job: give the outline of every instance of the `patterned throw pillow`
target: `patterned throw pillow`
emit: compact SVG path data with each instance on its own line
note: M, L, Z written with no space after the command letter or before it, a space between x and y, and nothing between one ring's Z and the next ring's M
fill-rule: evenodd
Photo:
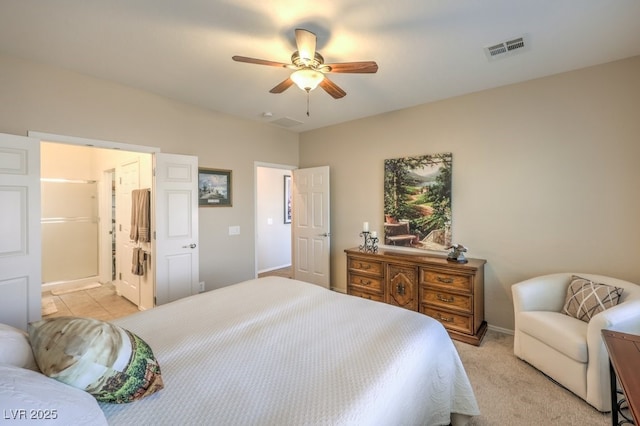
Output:
M609 308L617 305L624 289L596 282L577 276L572 276L572 280L567 290L567 294L563 312L568 315L587 322L595 315Z
M140 399L163 388L163 382L159 366L149 346L138 336L118 326L91 318L59 317L30 323L28 330L35 359L42 373L67 384L86 391L102 402L123 403Z

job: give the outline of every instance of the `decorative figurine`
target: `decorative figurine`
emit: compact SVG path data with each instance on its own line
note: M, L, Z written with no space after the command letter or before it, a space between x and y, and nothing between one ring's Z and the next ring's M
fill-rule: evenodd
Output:
M469 261L465 258L464 253L467 252L467 248L460 244L454 244L447 248L453 250L447 255L447 260L451 262L462 263L466 263Z

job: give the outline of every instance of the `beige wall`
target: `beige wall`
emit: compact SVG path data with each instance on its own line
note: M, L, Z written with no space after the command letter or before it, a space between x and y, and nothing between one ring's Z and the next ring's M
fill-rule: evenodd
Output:
M119 85L0 55L0 132L25 135L28 130L160 147L161 151L197 155L202 166L233 169L233 207L200 209L200 275L210 289L253 277L255 265L254 228L254 161L293 165L308 166L330 165L332 176L332 282L338 290L346 287L344 248L358 245L362 221L369 221L373 230L382 231L382 169L384 159L438 152L453 152L453 240L470 247L469 256L487 259L486 318L493 327L513 328L510 286L521 279L548 272L568 270L606 274L639 282L640 228L640 170L637 166L640 150L640 57L451 99L298 135L275 127L240 120ZM228 236L229 225L240 225L241 236Z
M271 167L257 167L257 202L256 227L257 239L257 269L259 273L290 266L292 261L291 228L291 223L284 223L285 208L284 199L285 195L284 186L284 177L292 174L291 170Z
M305 133L300 137L300 167L329 165L331 169L332 283L339 289L345 289L346 279L344 249L358 245L362 221L369 221L372 229L382 233L383 213L383 159L440 152L453 152L453 241L469 247L469 257L486 258L486 319L491 326L513 329L513 314L510 287L515 282L536 275L560 271L590 272L614 276L640 283L640 109L640 56L630 59L459 97Z
M167 99L145 92L62 70L42 66L0 54L0 132L25 136L29 130L49 133L158 147L164 152L197 155L201 166L205 167L229 169L233 170L233 208L200 208L200 279L206 281L207 290L255 277L254 223L254 162L298 165L298 135L269 125L241 120ZM240 236L228 236L228 228L237 224L241 229ZM214 85L202 88L216 97Z

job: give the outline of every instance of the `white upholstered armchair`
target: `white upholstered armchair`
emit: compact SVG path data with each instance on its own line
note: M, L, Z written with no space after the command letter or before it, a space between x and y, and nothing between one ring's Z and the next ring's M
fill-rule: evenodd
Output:
M576 273L558 273L534 278L512 285L515 319L514 354L538 369L586 401L600 411L611 411L608 353L604 345L601 333L602 328L636 334L640 334L640 286L626 281L599 275ZM623 288L618 304L594 315L588 323L562 313L568 289L573 274L595 282Z

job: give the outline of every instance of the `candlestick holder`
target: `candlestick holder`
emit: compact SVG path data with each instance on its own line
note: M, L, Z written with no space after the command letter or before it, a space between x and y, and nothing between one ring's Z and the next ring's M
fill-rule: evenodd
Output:
M379 239L377 237L371 236L371 232L367 231L361 231L360 236L364 238L363 244L359 245L359 250L361 251L373 253L377 253L378 249L378 243Z

